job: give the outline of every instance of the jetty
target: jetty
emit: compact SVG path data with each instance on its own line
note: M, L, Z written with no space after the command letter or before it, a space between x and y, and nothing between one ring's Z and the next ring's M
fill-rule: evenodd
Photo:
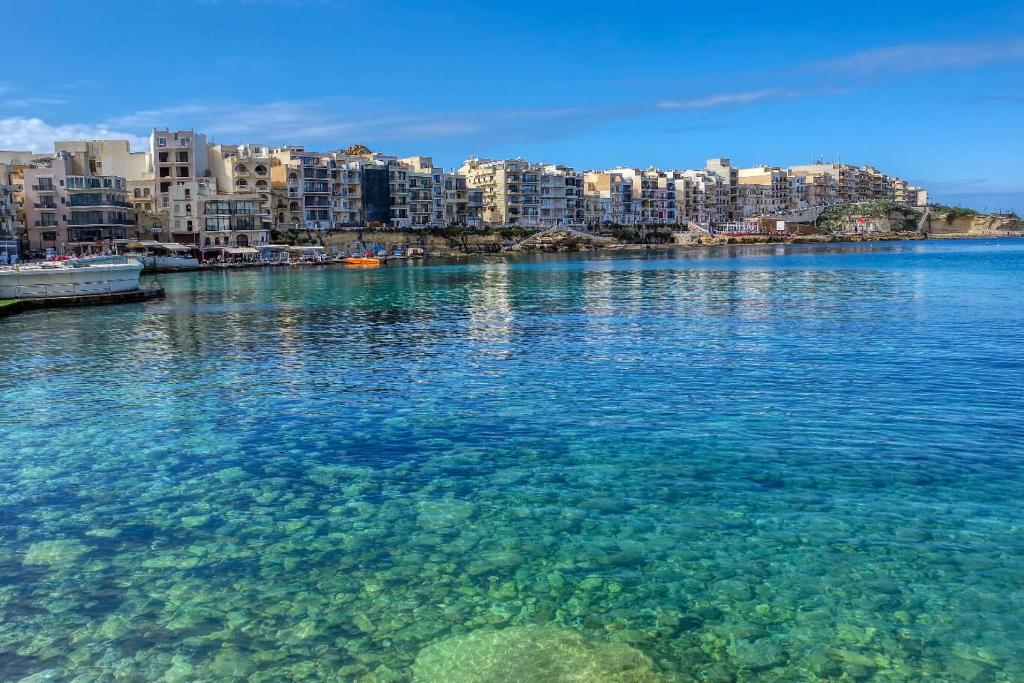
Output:
M166 291L161 287L154 288L141 288L131 291L108 293L13 299L0 300L0 318L28 311L55 308L80 307L126 303L134 303L163 298Z

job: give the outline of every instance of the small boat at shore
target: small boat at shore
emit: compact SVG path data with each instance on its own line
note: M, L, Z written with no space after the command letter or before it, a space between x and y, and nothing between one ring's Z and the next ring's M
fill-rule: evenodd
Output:
M104 259L89 259L60 261L0 267L0 299L21 299L108 294L138 290L140 274L144 265L135 259L109 257Z
M346 257L341 259L341 262L346 265L361 267L380 267L382 264L382 259L374 257Z

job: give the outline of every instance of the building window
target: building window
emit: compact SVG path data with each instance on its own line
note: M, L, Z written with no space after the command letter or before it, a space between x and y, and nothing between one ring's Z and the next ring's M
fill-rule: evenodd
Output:
M166 147L166 138L164 137L157 137L156 140L157 147Z
M186 147L190 146L190 138L186 137L182 137L181 139L180 137L181 146Z

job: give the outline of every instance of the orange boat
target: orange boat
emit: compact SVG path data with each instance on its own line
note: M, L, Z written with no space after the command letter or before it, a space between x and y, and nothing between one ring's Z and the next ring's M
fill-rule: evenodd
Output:
M342 259L342 263L346 265L364 267L379 267L382 263L381 259L373 257L347 257Z

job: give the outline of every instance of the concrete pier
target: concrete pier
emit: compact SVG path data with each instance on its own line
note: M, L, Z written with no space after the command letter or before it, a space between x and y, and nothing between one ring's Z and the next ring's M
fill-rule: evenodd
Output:
M100 294L6 300L0 301L0 317L4 317L27 311L52 308L76 307L141 302L164 297L166 291L161 287L156 288L145 288L124 292Z

